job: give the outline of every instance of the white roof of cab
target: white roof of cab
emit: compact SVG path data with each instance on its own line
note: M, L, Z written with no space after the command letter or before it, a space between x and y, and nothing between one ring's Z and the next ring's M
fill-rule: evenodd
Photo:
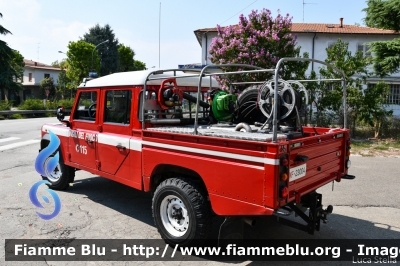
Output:
M136 71L115 73L88 81L79 85L80 88L84 87L88 88L97 87L121 86L138 85L144 85L146 79L151 72L156 72L153 70L145 70L141 71ZM160 85L163 79L176 77L176 81L178 86L187 86L198 87L199 77L197 73L185 74L180 71L176 71L175 77L173 73L174 72L170 71L163 74L150 75L149 79L158 78L163 78L161 79L153 80L149 80L146 85ZM203 77L202 82L202 87L210 87L210 77ZM212 82L212 87L219 87L217 81L213 78L211 78Z

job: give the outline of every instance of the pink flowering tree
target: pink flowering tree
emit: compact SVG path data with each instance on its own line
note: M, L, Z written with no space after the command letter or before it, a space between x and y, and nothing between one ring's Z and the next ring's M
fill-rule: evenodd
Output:
M291 34L292 19L288 14L285 16L278 14L276 18L272 18L271 11L267 9L263 9L260 13L255 9L247 17L240 15L238 25L234 25L223 27L217 25L218 37L214 38L211 43L209 52L211 56L210 59L213 64L247 64L269 69L275 67L279 59L283 57L299 57L300 51L300 47L296 47L296 40L297 36ZM308 62L286 62L280 73L281 77L285 79L293 79L304 78L304 74L308 66ZM242 82L255 80L256 76L242 74L231 77L231 81ZM257 79L261 78L268 79L273 76L270 72L265 74L257 74ZM227 79L218 78L221 85L226 88L227 86ZM237 70L237 68L225 68L225 70ZM308 53L304 53L303 57L308 57Z

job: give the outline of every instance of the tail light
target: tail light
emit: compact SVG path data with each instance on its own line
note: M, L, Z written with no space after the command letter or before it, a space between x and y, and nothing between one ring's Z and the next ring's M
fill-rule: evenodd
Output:
M280 197L283 198L287 198L288 194L288 189L285 185L285 187L281 187L280 190Z
M288 154L284 154L280 156L279 179L279 197L282 199L286 199L288 195L288 191L289 173L289 159Z

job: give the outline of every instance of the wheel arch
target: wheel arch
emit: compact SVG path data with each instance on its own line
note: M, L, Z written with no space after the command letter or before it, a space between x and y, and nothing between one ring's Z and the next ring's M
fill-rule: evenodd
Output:
M203 179L197 172L191 169L180 166L169 164L158 164L153 170L150 180L150 192L154 192L158 185L165 180L169 178L177 177L182 176L190 179L202 186L207 194L208 196L208 191Z
M49 134L45 134L42 138L40 142L40 151L47 147L49 145L50 141L50 139ZM59 147L58 148L59 154L61 159L65 162L67 161L66 155L63 151L67 150L66 149L66 146L64 150L63 143L60 143Z

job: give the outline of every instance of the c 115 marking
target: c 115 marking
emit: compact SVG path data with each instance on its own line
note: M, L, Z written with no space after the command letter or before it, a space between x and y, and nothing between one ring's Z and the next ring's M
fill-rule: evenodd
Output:
M76 144L76 152L86 155L87 153L87 147L84 145L82 145Z

